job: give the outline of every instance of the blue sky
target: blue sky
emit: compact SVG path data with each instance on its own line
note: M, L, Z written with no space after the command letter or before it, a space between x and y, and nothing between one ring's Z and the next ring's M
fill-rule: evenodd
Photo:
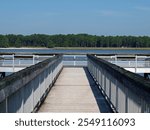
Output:
M142 35L146 35L150 36L150 0L0 0L0 34L23 34L25 35L37 33L44 34L70 34L85 33L97 35L135 35L137 36Z

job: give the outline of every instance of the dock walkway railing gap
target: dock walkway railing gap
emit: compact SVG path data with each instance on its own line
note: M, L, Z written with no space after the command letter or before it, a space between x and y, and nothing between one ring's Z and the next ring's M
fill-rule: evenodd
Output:
M32 112L36 110L37 106L41 105L40 104L46 96L48 92L51 88L57 78L57 77L61 71L63 66L62 61L62 55L57 55L37 64L33 65L11 75L4 78L0 80L0 112L4 112L2 113L9 112L9 113L16 112Z
M89 71L93 76L96 81L99 85L105 96L105 97L108 101L114 110L114 111L119 112L125 113L126 112L130 113L135 112L150 112L150 81L147 80L138 75L128 71L120 67L110 63L102 59L96 57L92 55L88 55L88 69Z

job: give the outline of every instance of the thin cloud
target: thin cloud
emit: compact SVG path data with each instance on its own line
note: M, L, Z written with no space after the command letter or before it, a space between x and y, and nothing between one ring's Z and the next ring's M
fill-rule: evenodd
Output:
M142 6L138 6L134 8L141 11L150 11L150 7Z

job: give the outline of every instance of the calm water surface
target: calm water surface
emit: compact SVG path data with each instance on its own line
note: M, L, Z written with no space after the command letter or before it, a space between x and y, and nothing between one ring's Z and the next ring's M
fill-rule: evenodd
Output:
M128 51L128 49L122 50L118 49L114 50L104 49L106 50L95 50L97 49L93 50L95 49L91 50L90 49L88 50L89 49L84 50L80 50L76 49L78 50L60 49L61 50L53 49L0 49L0 53L36 53L43 54L58 53L74 53L91 54L89 53L94 54L150 54L150 50L141 50L143 49L136 50L132 49L134 50L129 49Z

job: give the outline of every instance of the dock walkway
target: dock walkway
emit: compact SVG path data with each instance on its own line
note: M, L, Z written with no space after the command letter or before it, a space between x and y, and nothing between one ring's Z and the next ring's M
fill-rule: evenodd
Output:
M52 88L50 92L42 105L38 111L39 112L68 112L66 113L73 112L87 112L92 113L107 112L111 112L111 111L107 103L96 85L94 81L90 75L87 69L87 68L80 67L82 68L74 67L64 67L56 82Z

